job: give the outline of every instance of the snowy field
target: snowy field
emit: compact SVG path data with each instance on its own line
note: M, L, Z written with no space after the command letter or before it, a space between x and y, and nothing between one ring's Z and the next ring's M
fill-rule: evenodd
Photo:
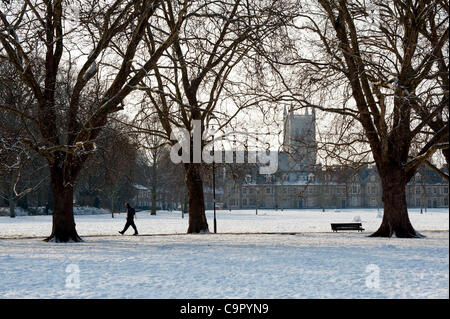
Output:
M367 232L377 230L381 222L381 216L376 209L342 209L338 210L328 210L324 212L320 210L259 210L257 216L254 210L220 210L216 212L218 233L301 232L330 232L330 223L339 222L352 222L356 220L360 220ZM183 220L179 211L172 212L164 211L158 211L156 216L151 216L148 211L137 212L136 224L140 234L169 234L186 233L188 226L188 215ZM0 237L33 236L48 236L51 232L51 216L20 216L13 219L8 217L0 217ZM94 235L116 235L118 231L122 229L125 223L126 213L116 214L114 220L109 214L93 215L81 215L75 216L78 232L81 236ZM426 213L420 214L420 210L412 208L409 212L411 223L418 231L433 230L449 230L449 214L447 209L429 209ZM207 211L207 215L210 231L213 232L213 211ZM127 232L132 233L131 227Z
M186 235L187 217L182 220L180 212L158 212L157 216L150 216L148 212L138 212L136 223L140 233L150 236L121 236L117 234L125 222L125 214L116 215L115 220L108 215L76 216L77 229L85 242L76 244L43 243L40 237L49 235L51 228L51 216L0 217L0 298L263 298L449 298L449 215L447 210L430 209L424 215L412 209L410 216L413 226L427 237L423 239L367 238L368 234L379 226L381 219L375 210L322 211L318 210L259 211L257 217L254 211L217 211L218 234ZM366 231L332 233L329 224L333 222L351 222L360 219ZM213 226L212 211L207 215L211 232Z

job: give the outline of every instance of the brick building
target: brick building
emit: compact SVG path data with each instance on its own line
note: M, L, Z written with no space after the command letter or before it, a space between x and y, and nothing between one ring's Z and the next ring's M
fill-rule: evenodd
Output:
M356 171L352 169L340 167L329 167L325 169L316 164L315 115L314 111L298 115L292 109L288 112L284 111L284 139L282 151L278 153L278 171L272 175L263 175L259 174L257 165L241 164L232 164L240 166L238 177L225 174L218 184L222 183L224 191L221 200L224 208L233 209L243 209L264 208L277 209L322 208L353 208L360 207L373 208L382 207L380 178L375 166L365 166ZM448 182L434 171L424 166L419 169L416 175L407 186L407 203L409 207L429 208L448 207Z

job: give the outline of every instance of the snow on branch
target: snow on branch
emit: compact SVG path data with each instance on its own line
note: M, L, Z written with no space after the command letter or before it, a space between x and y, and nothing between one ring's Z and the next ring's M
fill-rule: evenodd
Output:
M88 71L84 74L83 79L84 82L87 82L97 71L97 65L95 61L91 64L91 65Z

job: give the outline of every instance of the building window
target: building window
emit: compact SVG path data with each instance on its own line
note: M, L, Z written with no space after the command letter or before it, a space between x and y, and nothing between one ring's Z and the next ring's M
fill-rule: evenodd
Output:
M266 188L266 193L269 194L271 193L271 188Z
M247 199L243 199L242 202L242 203L245 207L247 204Z
M443 188L443 192L444 194L448 194L448 187L444 187L446 188Z
M242 194L247 194L247 188L243 188L242 192L244 193Z

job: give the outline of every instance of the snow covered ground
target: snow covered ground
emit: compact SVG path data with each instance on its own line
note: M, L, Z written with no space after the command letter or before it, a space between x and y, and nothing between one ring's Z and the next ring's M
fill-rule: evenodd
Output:
M220 210L216 212L218 232L223 233L250 232L254 233L263 232L330 232L330 223L339 222L349 222L360 219L363 226L368 232L377 230L381 222L381 218L376 209L342 209L340 210L328 210L324 213L320 210L259 210L257 216L254 210ZM148 211L137 212L136 226L141 234L164 234L185 233L188 227L188 215L181 219L181 212L158 211L156 216L151 216ZM0 217L0 237L31 236L48 236L51 232L51 216L20 216L13 219L8 217ZM108 214L75 216L78 232L81 236L92 235L116 235L118 231L122 229L125 223L126 213L116 214L114 219ZM411 209L409 215L413 225L418 231L431 230L449 230L449 214L447 209L429 209L426 213L420 214L420 210ZM210 231L213 231L213 211L207 211L207 215Z
M117 215L114 220L108 215L76 216L77 228L85 242L66 244L46 243L32 236L48 236L51 228L51 216L0 217L0 267L0 298L398 298L449 298L449 211L436 209L423 214L411 210L410 217L414 227L428 237L423 239L367 238L371 231L376 230L381 221L376 210L347 210L322 212L318 210L259 211L258 216L252 211L221 211L217 212L218 234L186 235L187 218L181 219L180 213L158 212L158 216L150 216L148 212L138 212L136 223L140 232L151 236L113 236L123 227L125 214ZM347 232L331 233L329 223L334 222L351 222L356 216L360 218L366 233ZM212 231L212 212L208 212L208 220ZM24 236L28 238L8 238Z

